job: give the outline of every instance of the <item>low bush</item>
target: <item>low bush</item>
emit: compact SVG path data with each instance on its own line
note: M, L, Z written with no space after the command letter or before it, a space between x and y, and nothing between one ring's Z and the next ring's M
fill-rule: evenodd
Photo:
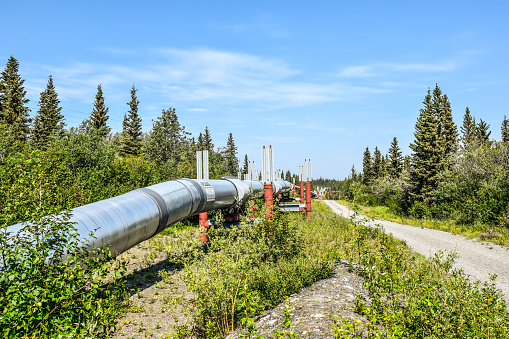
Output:
M0 333L4 338L35 337L42 338L95 336L99 333L107 334L114 329L115 320L123 306L122 299L125 292L120 277L124 271L124 265L114 262L107 250L83 250L83 244L73 224L68 222L68 214L64 213L57 216L34 218L17 234L11 234L8 228L4 228L0 234Z
M379 229L358 225L355 245L351 247L350 258L360 264L359 272L365 280L365 285L369 292L368 300L357 298L356 310L369 319L368 332L375 337L398 338L507 338L509 334L509 315L505 301L500 291L495 288L493 276L489 282L483 283L470 281L468 276L461 269L453 269L454 254L440 252L430 261L420 259L403 243L385 234Z

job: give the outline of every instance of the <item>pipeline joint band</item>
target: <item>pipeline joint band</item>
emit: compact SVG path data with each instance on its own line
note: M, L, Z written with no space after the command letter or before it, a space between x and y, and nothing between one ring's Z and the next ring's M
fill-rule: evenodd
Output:
M165 229L169 218L169 214L168 209L166 203L160 194L150 189L146 188L142 188L135 190L140 193L148 196L153 199L157 206L160 212L159 223L158 227L154 234L150 236L152 237Z

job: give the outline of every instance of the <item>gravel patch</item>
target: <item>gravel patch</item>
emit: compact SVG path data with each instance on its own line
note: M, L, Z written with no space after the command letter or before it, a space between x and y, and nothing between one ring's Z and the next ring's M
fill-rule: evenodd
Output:
M294 330L297 338L334 338L332 333L334 324L333 318L352 322L356 320L360 321L360 327L355 334L361 338L367 337L367 333L363 328L363 324L367 323L367 319L354 313L354 303L358 294L367 298L367 292L363 287L363 280L349 269L348 261L343 261L333 273L331 278L318 281L297 293L290 296L287 302L279 304L278 306L255 319L255 323L258 329L257 334L262 335L268 338L275 335L277 331L282 331L284 310L287 306L290 310L290 319L291 323L290 330ZM227 337L228 339L241 338L239 334L242 330L238 330Z

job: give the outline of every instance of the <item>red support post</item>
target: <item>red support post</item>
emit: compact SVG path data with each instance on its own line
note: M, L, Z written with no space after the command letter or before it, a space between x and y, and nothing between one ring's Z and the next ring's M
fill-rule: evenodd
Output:
M256 205L254 201L255 200L250 200L249 203L250 218L254 219L255 217L255 213Z
M306 206L305 204L306 212L306 217L309 218L310 218L311 214L311 184L310 182L306 182Z
M202 212L204 213L199 213L199 227L201 232L200 237L203 243L208 242L209 239L208 234L208 230L210 226L208 222L208 213L206 212Z
M264 184L264 194L265 202L267 209L267 217L270 221L270 219L272 215L273 195L273 188L272 183L268 183Z
M301 181L300 184L300 203L304 203L305 200L304 199L305 195L304 190L304 182Z

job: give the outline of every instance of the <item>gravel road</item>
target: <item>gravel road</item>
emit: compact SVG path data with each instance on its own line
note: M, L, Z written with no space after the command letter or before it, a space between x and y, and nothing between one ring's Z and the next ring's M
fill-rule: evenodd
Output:
M401 240L405 241L407 245L417 252L428 257L432 256L440 250L455 251L459 257L456 260L456 267L463 269L465 273L474 278L483 281L489 280L489 274L497 274L496 286L504 293L506 301L509 301L509 249L505 247L489 243L485 244L460 236L437 230L399 224L394 222L374 219L376 220L370 220L367 224L372 226L376 224L382 225L385 232ZM345 206L329 199L324 202L337 214L347 217L353 216L353 212Z

